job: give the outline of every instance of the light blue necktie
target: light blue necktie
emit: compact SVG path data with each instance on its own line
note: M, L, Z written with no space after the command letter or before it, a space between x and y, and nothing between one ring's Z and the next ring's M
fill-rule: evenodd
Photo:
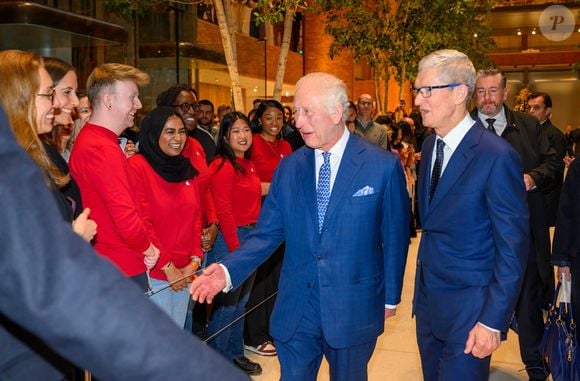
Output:
M317 190L317 205L318 211L319 233L320 233L322 228L327 207L329 202L330 196L330 181L331 175L330 156L330 152L324 152L322 153L324 161L319 171L318 185Z

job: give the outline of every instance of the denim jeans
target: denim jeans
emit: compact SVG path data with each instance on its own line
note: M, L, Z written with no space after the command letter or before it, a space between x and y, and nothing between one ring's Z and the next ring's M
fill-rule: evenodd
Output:
M171 288L167 288L162 291L150 296L150 300L157 305L172 318L180 328L184 327L188 307L190 299L189 291L189 287L187 287L178 292L171 291ZM151 278L151 283L153 290L156 290L167 285L167 281Z
M209 320L207 334L210 337L224 327L245 313L245 309L254 280L255 276L255 271L247 280L236 289L231 291L226 294L222 293L218 294L214 300L213 307L213 312ZM244 317L230 327L208 342L211 346L227 358L232 360L244 355L243 339ZM219 232L212 250L207 254L208 264L215 263L221 260L230 254L222 234ZM238 227L238 236L241 244L245 239L252 228L248 227Z

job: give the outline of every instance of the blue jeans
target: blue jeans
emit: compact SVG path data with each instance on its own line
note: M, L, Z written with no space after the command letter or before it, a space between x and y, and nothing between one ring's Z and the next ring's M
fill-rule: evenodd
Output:
M218 294L214 300L213 305L213 312L208 323L207 336L211 336L245 313L245 309L255 277L254 272L247 280L236 289L231 291L226 294L222 293ZM241 319L208 342L211 346L227 358L232 360L244 355L243 338L244 318ZM207 254L208 264L215 263L221 260L230 254L222 234L219 232L212 250ZM252 228L248 227L238 227L238 236L241 244L245 239Z
M190 297L189 292L189 287L187 287L179 292L175 292L168 288L150 297L150 300L157 305L172 318L180 328L183 328L185 323ZM153 289L156 290L167 285L167 281L151 278L151 284Z

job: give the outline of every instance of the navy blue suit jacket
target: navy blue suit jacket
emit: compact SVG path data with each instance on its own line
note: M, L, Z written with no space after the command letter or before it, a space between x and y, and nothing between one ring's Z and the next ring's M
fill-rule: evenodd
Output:
M423 228L417 263L414 304L414 313L430 322L435 336L442 340L465 344L469 332L478 321L492 328L506 332L518 296L529 249L529 221L525 189L522 177L521 160L507 142L485 130L478 121L467 133L455 151L441 177L431 203L429 203L429 191L432 154L436 136L432 135L425 140L419 175L419 209Z
M384 331L384 304L399 304L409 239L409 201L404 176L400 162L395 156L350 134L334 184L322 231L318 234L314 150L305 146L283 160L276 171L256 228L244 244L223 262L230 272L234 287L238 285L285 240L286 248L279 284L279 292L271 320L271 333L276 340L287 341L292 337L302 317L312 291L317 290L320 295L320 320L326 341L334 348L344 348L372 341ZM352 196L365 187L373 188L371 194L358 197Z

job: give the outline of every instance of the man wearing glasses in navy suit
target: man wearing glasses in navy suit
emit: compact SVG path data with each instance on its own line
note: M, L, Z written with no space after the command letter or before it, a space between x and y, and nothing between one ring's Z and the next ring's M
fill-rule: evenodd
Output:
M418 193L420 214L423 230L418 254L413 309L416 319L417 336L424 379L428 381L481 381L488 380L491 355L500 345L502 334L507 331L515 306L522 280L529 248L529 227L525 188L521 173L521 160L508 143L484 128L479 120L473 120L467 109L475 83L476 72L469 58L463 53L453 50L441 50L430 54L421 60L413 91L425 125L434 129L435 134L427 138L423 144Z

